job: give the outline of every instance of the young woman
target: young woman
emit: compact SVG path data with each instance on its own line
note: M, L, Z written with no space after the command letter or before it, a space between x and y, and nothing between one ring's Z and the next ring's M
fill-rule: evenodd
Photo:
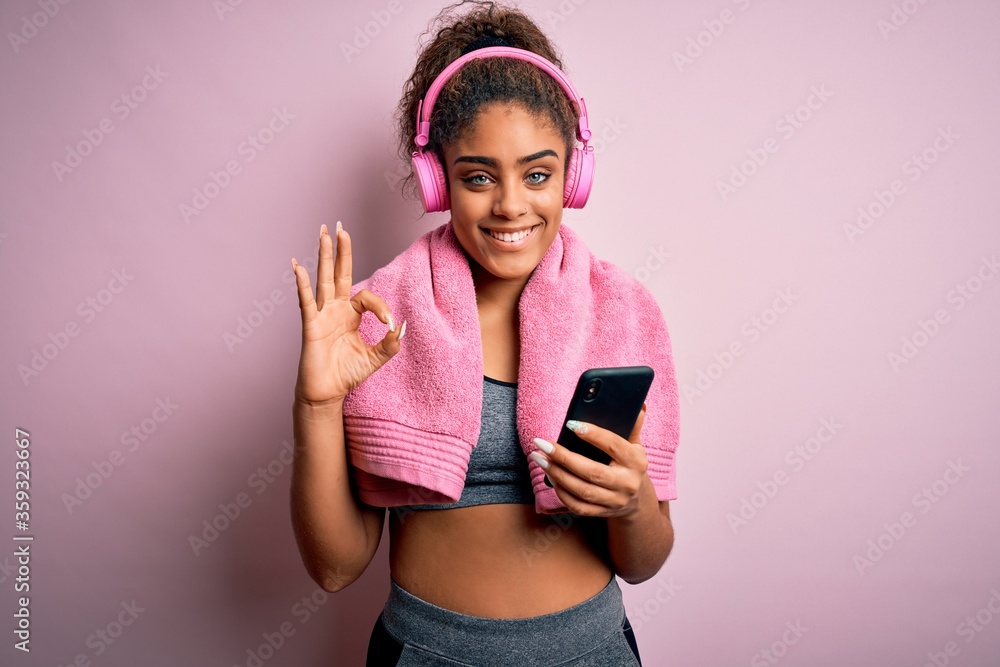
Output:
M489 2L464 2L445 9L438 17L439 27L421 53L399 106L399 142L403 157L420 148L434 154L444 171L440 207L451 211L447 237L460 244L474 287L482 355L482 422L459 499L449 503L433 492L407 496L424 502L389 502L391 593L369 639L368 665L641 665L615 575L634 585L655 575L674 545L668 504L674 486L651 480L652 462L638 437L646 416L645 405L628 440L591 424L580 437L612 455L612 463L603 465L543 439L526 455L519 443L515 413L522 354L521 296L550 247L569 248L570 238L558 235L568 191L581 184L567 186L582 111L555 77L530 61L507 56L473 59L451 75L438 94L423 147L417 141L419 108L437 76L459 57L483 48L506 47L532 52L561 69L559 57L540 29L521 12ZM303 324L302 348L293 410L296 456L292 484L292 516L299 549L310 576L327 591L340 591L359 577L372 559L382 536L386 507L364 501L352 464L350 424L345 435L345 404L370 376L387 364L414 363L399 351L420 341L445 343L445 332L420 331L405 341L407 322L397 323L386 300L372 290L360 289L352 296L351 238L338 222L335 241L322 226L315 299L307 271L293 260ZM567 513L539 513L529 467L545 476ZM390 329L376 344L368 344L359 333L365 310ZM565 319L550 322L552 332L565 330L575 313L565 313ZM676 392L671 366L660 386ZM668 352L669 340L648 342ZM566 404L551 406L551 412L565 414Z

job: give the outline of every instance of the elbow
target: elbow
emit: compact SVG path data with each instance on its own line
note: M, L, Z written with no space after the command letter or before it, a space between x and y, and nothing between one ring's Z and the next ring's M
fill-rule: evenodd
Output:
M621 572L615 573L624 581L631 585L637 585L645 582L651 579L659 572L660 568L659 567L645 572L629 572L625 573Z
M616 568L615 574L621 579L631 585L638 585L651 579L659 573L665 560L665 558L656 562L650 562L643 564L634 564L630 567L622 568Z
M616 568L615 574L624 581L631 585L635 585L643 583L651 579L659 573L673 549L674 539L673 533L671 529L668 538L663 545L662 556L655 562L649 562L645 566L622 568Z
M355 564L344 561L336 562L332 561L328 558L308 557L303 556L303 563L310 578L325 591L329 593L336 593L345 588L358 579L365 570L364 566L359 567Z
M316 581L324 591L328 593L336 593L348 586L351 582L333 577L329 577Z
M336 593L346 588L360 577L360 573L348 574L332 571L325 571L311 577L322 589L328 593Z
M335 593L345 588L361 577L371 560L371 555L364 553L351 544L341 543L332 544L318 539L310 531L296 526L296 535L301 561L310 579L326 592Z
M661 568L663 563L665 563L672 551L674 546L674 533L671 525L671 528L667 542L662 562L661 563Z

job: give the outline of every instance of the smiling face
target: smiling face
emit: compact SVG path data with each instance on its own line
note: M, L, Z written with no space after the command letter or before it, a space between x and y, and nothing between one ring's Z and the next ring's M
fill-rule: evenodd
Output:
M516 104L494 103L482 108L473 124L464 135L443 149L451 206L452 223L455 234L475 265L470 264L477 283L498 279L525 284L557 235L562 216L566 146L560 134L544 118L537 118ZM491 231L511 234L507 240L494 238Z

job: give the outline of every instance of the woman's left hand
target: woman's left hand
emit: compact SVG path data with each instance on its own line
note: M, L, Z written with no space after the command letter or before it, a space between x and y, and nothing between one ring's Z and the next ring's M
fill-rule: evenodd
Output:
M640 494L648 465L646 454L639 437L646 411L645 402L627 441L613 432L590 423L581 422L585 429L576 431L577 436L611 456L611 461L606 465L572 451L557 443L549 443L553 448L550 453L532 452L531 456L545 469L557 495L570 511L580 516L614 517L628 516L638 509Z

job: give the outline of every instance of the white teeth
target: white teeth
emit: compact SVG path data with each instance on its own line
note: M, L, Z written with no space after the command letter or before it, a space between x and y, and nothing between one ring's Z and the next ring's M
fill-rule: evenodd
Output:
M534 228L530 228L514 234L506 233L498 233L488 229L490 235L499 240L507 242L515 242L520 240L529 235Z

